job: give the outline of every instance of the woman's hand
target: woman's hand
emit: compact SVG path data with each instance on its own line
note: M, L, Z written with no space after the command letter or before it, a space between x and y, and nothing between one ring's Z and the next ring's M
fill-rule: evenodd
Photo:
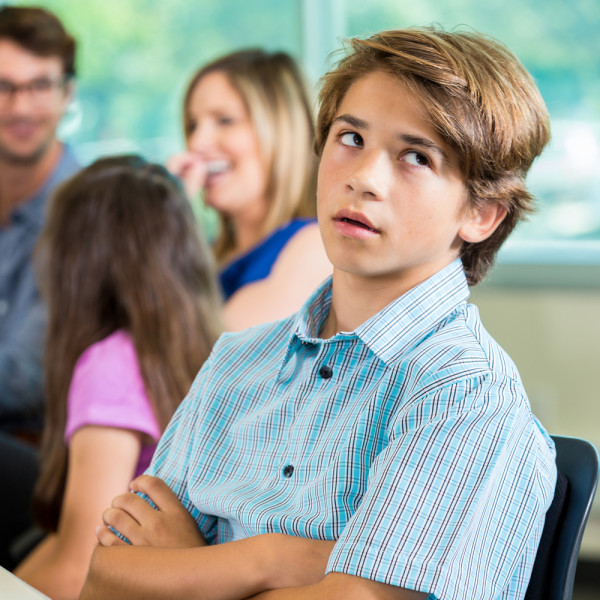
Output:
M205 546L206 542L198 529L196 522L171 489L160 479L143 474L131 483L131 491L114 498L110 508L104 511L103 516L104 525L99 527L96 532L100 544L104 546L122 545L126 543L111 531L111 527L118 531L134 545L168 548L180 548ZM155 509L136 492L144 494L155 504Z
M208 175L208 166L204 158L196 153L186 151L174 155L167 161L166 166L171 173L179 178L182 182L189 199L192 200L196 198L204 186Z

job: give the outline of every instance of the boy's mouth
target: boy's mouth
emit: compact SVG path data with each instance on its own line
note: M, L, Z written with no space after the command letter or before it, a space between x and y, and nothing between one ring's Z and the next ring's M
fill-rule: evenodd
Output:
M349 224L360 227L372 232L377 233L377 230L373 228L358 220L345 217L344 217L340 219L335 219L342 222L350 223Z
M345 223L372 233L380 233L366 217L360 213L351 211L347 209L343 209L334 216L334 221Z

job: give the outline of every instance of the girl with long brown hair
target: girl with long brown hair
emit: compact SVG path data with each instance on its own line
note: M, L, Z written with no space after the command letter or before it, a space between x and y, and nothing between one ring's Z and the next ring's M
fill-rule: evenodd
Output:
M34 512L39 524L50 533L17 568L16 574L54 599L79 597L95 541L95 528L106 505L115 494L127 490L130 480L147 467L160 435L218 337L220 304L210 250L199 236L189 204L177 180L163 168L134 155L100 159L64 184L53 199L37 251L39 277L49 314L46 348L46 418L40 474L34 494Z

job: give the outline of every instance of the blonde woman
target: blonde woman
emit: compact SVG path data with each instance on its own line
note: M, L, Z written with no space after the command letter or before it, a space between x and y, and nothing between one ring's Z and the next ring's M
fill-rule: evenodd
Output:
M203 67L192 79L184 99L184 126L187 150L171 158L168 167L183 180L189 195L193 197L203 190L205 202L219 213L220 232L214 248L220 270L220 280L225 299L225 324L228 329L235 330L286 316L297 310L312 291L332 270L324 250L316 221L315 186L314 126L311 109L299 70L291 57L281 52L270 54L260 50L244 50L223 57Z

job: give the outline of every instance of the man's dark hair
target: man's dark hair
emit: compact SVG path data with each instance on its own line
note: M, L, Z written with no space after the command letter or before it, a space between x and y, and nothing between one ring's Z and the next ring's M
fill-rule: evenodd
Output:
M65 77L70 78L75 77L75 55L76 43L74 38L67 33L59 19L52 13L42 8L34 7L0 6L0 39L9 39L33 54L43 57L57 56L61 59Z

